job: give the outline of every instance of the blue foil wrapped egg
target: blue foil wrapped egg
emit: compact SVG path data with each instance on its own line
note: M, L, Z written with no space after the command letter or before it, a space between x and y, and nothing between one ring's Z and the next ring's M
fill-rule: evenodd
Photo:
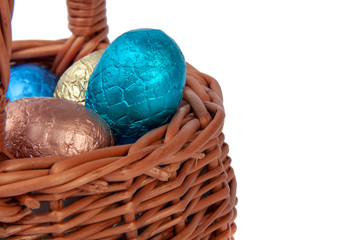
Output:
M10 74L9 87L6 96L11 101L23 98L30 97L52 97L58 80L58 77L44 67L34 64L19 64L11 67Z
M180 49L173 39L160 30L150 29L138 29L124 33L112 42L102 55L90 78L86 95L85 106L95 110L110 126L116 138L118 144L132 143L147 132L168 122L176 111L182 97L186 79L186 65L184 57Z

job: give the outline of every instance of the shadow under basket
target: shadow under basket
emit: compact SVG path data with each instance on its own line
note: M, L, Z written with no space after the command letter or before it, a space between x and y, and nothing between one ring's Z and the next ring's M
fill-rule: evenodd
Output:
M236 217L236 180L222 130L225 116L221 88L216 80L187 64L187 79L182 102L177 112L169 123L149 132L133 144L115 146L96 150L69 157L57 157L14 159L4 148L5 107L7 103L5 96L8 86L11 65L21 63L36 63L44 66L59 76L74 62L93 51L107 47L109 43L107 36L108 30L105 13L105 0L67 0L69 27L73 35L69 38L53 41L39 40L11 41L11 20L14 4L13 0L2 0L0 4L1 13L0 60L1 79L0 98L0 151L0 239L118 239L122 240L137 239L152 239L156 240L169 239L232 239L236 229L234 221Z

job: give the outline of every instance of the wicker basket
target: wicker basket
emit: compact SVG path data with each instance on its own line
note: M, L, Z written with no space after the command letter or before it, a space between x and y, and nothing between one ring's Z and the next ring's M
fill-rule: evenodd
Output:
M221 90L216 80L187 64L187 81L181 106L169 124L164 125L148 133L133 144L104 148L71 157L58 157L15 159L3 149L5 116L4 109L7 101L4 96L8 86L11 64L29 62L40 64L60 75L75 61L92 52L106 47L109 42L107 38L108 28L105 15L105 0L67 0L69 25L72 35L69 39L54 41L29 40L11 42L11 19L14 4L13 0L0 0L1 27L0 46L0 75L2 85L0 89L1 138L0 171L0 239L158 239L232 239L236 229L234 222L236 215L236 181L222 131L225 116Z

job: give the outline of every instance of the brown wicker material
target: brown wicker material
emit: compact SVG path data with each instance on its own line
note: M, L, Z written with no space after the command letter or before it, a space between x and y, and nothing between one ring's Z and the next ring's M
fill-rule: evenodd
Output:
M53 41L28 40L12 42L10 21L14 4L12 0L0 0L1 29L0 44L0 75L1 79L0 98L1 129L0 140L0 239L155 239L232 239L236 229L234 222L236 215L236 181L222 130L225 115L220 87L216 80L187 64L187 83L184 93L184 98L179 109L169 124L164 125L148 133L133 144L110 147L96 150L72 157L59 157L15 159L3 149L5 116L4 109L7 102L4 96L7 89L11 63L31 62L43 65L60 75L76 60L98 49L105 48L109 42L107 38L108 29L105 14L105 0L68 0L69 27L73 35L68 39Z

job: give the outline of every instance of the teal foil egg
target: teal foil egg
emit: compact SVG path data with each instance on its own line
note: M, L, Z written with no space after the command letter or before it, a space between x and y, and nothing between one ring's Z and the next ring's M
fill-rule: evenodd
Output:
M8 97L10 101L28 97L51 97L55 89L58 79L58 77L44 67L34 64L20 64L12 67L10 73L9 88L6 97Z
M168 122L176 111L182 97L186 79L186 66L184 57L176 42L160 30L150 29L139 29L124 33L111 43L101 57L90 78L86 95L85 106L95 110L110 126L116 138L118 144L132 143L147 132Z

